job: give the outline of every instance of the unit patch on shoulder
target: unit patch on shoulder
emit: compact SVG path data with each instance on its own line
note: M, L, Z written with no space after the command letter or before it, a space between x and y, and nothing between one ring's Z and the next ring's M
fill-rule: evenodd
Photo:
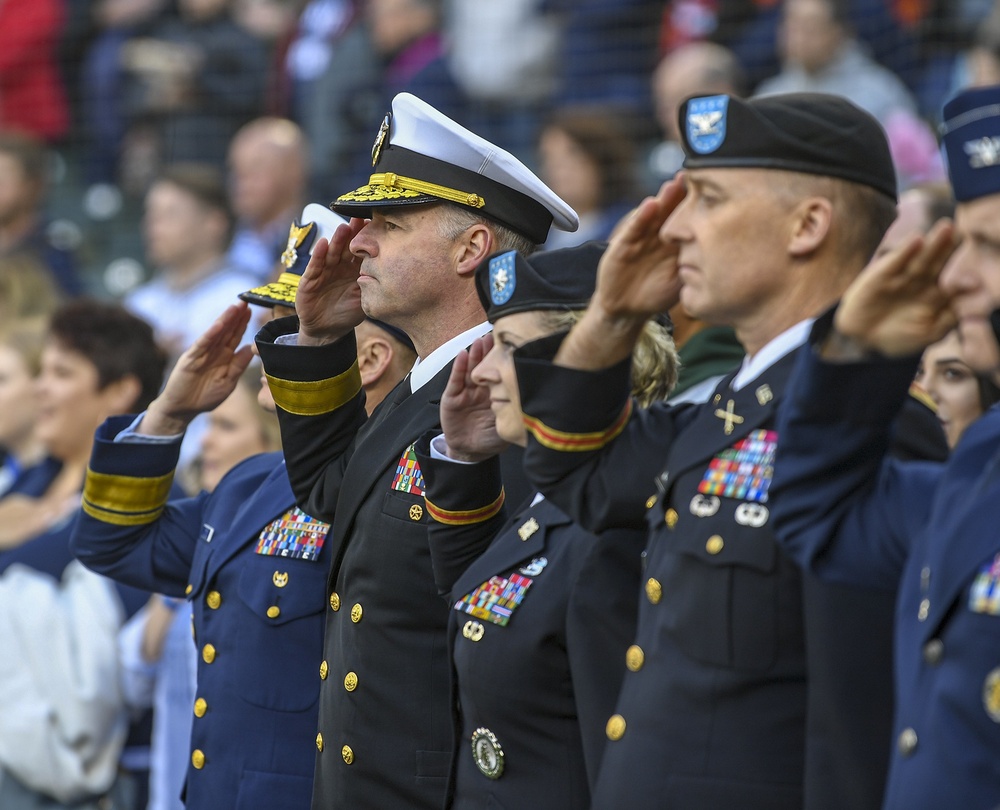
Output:
M299 508L295 507L270 523L260 533L256 549L257 554L294 558L314 561L318 559L329 530L329 524L307 515Z

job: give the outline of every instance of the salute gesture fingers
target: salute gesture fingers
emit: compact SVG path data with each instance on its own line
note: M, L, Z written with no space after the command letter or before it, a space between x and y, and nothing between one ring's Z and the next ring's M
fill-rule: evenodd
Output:
M942 337L955 325L955 318L949 306L950 300L937 283L940 274L961 241L950 220L939 220L925 237L915 237L900 247L871 262L847 289L836 312L834 323L836 332L851 341L861 350L878 352L889 357L900 357L917 353Z
M253 356L251 345L238 347L251 317L247 303L241 303L229 306L179 359L160 394L150 405L136 432L147 435L174 435L183 433L190 421L198 414L212 410L230 395Z
M365 225L364 220L354 218L348 224L340 225L329 241L321 238L316 241L307 267L300 280L296 295L295 307L299 322L299 345L317 345L334 342L347 334L365 318L361 308L360 289L357 282L361 265L361 258L353 254L350 246L352 241Z
M676 245L660 239L660 229L685 196L683 178L679 176L664 184L656 196L645 199L631 215L619 224L600 262L593 305L600 307L611 317L641 318L645 320L652 316L666 311L678 301L680 285L677 272L678 251Z
M686 194L682 175L663 185L656 196L644 200L635 211L619 223L599 264L595 293L587 310L563 342L554 359L557 365L579 369L600 369L609 367L629 356L646 322L652 316L665 312L678 301L680 290L678 271L678 250L675 244L660 239L660 230Z
M472 372L493 347L493 338L490 333L475 341L467 352L461 352L456 356L449 379L441 400L440 415L449 457L463 461L480 461L497 454L507 447L507 443L497 433L495 419L490 403L489 388L472 380Z

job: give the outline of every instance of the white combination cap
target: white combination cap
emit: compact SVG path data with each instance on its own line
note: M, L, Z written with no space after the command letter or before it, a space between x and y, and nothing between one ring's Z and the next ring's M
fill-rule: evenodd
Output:
M415 96L402 92L393 99L391 112L385 116L372 149L373 172L367 185L340 196L330 205L333 210L344 215L368 218L375 208L447 201L469 208L512 229L539 245L545 241L551 226L564 231L575 231L579 226L578 214L513 155L466 129Z

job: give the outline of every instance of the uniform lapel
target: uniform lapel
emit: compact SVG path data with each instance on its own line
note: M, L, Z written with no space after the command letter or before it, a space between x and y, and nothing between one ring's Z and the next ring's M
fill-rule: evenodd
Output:
M772 422L777 405L794 365L796 351L792 351L764 371L753 381L734 393L730 388L735 372L721 381L714 395L699 408L699 412L674 441L668 454L666 468L674 480L681 472L704 465L710 459L763 426ZM732 424L732 432L726 433L727 422Z
M349 533L357 512L376 483L390 465L395 465L403 451L425 431L439 424L439 402L451 369L450 363L414 394L400 394L398 387L392 393L386 407L372 417L378 420L358 441L344 475L344 484L336 507L335 526L338 542Z
M453 588L453 594L465 594L471 592L495 575L500 576L506 575L519 564L543 555L546 549L548 533L552 528L570 523L570 519L549 501L545 500L515 517L498 535L491 546L459 577Z
M953 481L936 503L935 515L945 522L940 526L937 519L927 530L946 532L950 542L923 544L933 555L924 561L930 570L927 595L930 602L929 614L922 627L924 640L938 632L940 624L948 616L956 600L964 599L964 591L975 578L980 568L1000 552L1000 541L993 530L992 507L1000 497L1000 451L1000 420L992 424L973 425L969 430L983 430L976 436L975 447L959 448L964 463L950 465L951 469L978 469L983 471L973 479ZM956 508L961 498L983 505L979 508ZM959 604L957 610L967 610L969 605ZM956 514L959 522L955 524Z
M209 578L230 559L237 554L248 544L257 540L261 530L274 519L295 506L295 497L291 490L280 453L274 453L275 465L261 487L269 493L269 497L247 499L239 508L232 518L231 527L226 527L228 536L228 529L232 527L242 527L248 531L238 542L233 542L210 557L206 575ZM276 511L275 504L283 504Z

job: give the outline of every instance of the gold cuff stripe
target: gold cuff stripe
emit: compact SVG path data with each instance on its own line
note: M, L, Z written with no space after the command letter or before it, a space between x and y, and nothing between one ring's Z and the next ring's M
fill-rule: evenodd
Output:
M632 413L632 400L630 399L620 415L612 425L605 430L591 433L569 433L552 428L535 418L523 413L523 420L526 428L540 444L550 449L566 452L581 452L598 450L610 442L623 431Z
M282 284L286 284L293 287L298 287L301 277L300 275L288 272L282 272L279 276L277 283Z
M329 413L345 405L361 392L361 377L357 359L348 370L334 377L316 381L292 381L266 375L275 403L286 412L301 416L315 416Z
M435 521L447 525L469 525L484 522L495 516L500 510L505 500L505 493L502 487L499 496L491 504L477 509L462 511L446 510L435 505L425 497L425 504L428 512Z
M388 172L372 174L369 179L369 185L402 189L432 196L456 203L476 208L481 208L486 204L484 199L477 194L463 191L416 179Z
M110 510L102 509L84 499L82 503L82 508L85 513L99 521L113 525L128 526L147 525L157 520L163 512L162 506L151 511L138 513L123 513Z
M164 475L155 477L145 477L107 474L96 472L88 468L85 479L83 499L97 509L126 513L148 513L162 508L168 499L174 476L173 470Z
M911 383L909 390L909 395L923 404L934 413L937 413L937 405L928 393L916 383Z

